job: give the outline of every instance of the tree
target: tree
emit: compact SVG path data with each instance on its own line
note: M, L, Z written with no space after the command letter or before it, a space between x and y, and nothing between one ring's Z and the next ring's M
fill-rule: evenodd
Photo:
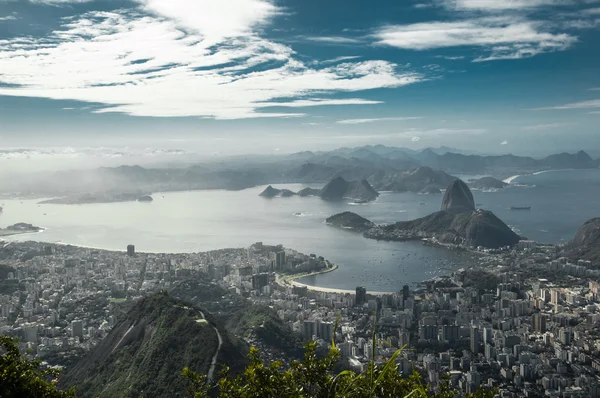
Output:
M267 366L256 348L252 348L249 355L250 363L243 373L235 377L230 376L227 366L221 373L219 380L212 386L207 381L205 376L201 376L187 368L183 369L183 374L191 383L187 396L194 398L209 398L211 388L217 388L219 398L306 398L312 397L321 398L356 398L405 397L422 398L426 397L445 398L453 398L458 394L450 387L449 380L443 380L436 392L430 391L418 371L407 377L399 372L396 359L402 350L398 350L384 365L378 365L371 361L364 372L358 374L349 370L334 374L333 369L339 357L339 352L333 344L328 355L320 360L316 354L316 343L310 341L305 347L305 355L301 362L291 362L288 370L284 369L282 362L273 362ZM481 389L475 393L466 396L472 398L491 398L495 395L493 391Z
M58 378L60 371L56 369L49 368L45 369L41 369L41 361L37 360L28 360L20 351L17 345L18 340L4 335L0 335L0 395L4 398L30 397L43 398L67 398L74 397L74 388L64 391L57 389Z

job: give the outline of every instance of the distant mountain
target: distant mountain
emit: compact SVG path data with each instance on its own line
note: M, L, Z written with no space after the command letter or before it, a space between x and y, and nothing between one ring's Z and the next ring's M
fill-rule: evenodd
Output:
M447 173L425 166L403 171L391 171L376 173L370 176L368 179L376 189L385 191L406 192L415 192L432 191L433 188L442 189L446 188L455 178Z
M389 225L379 226L368 230L364 235L369 238L385 240L406 240L428 238L433 238L442 243L456 244L473 247L497 248L516 244L521 238L504 223L490 211L476 210L472 194L466 184L460 180L456 180L447 188L442 203L441 210L416 220L399 222Z
M350 212L343 212L330 217L326 219L326 224L341 228L353 230L354 231L363 232L375 226L375 224L367 219L358 215L358 214Z
M17 178L0 175L0 193L21 197L29 196L51 198L56 203L91 203L115 201L134 201L139 196L153 192L213 189L240 190L261 185L285 183L325 183L339 177L347 181L366 180L376 190L423 192L435 192L435 188L442 189L449 183L450 174L485 174L502 177L544 170L572 168L600 168L600 160L594 160L585 152L555 154L542 159L510 155L488 156L464 153L451 148L428 148L420 151L376 145L353 148L341 148L331 151L311 152L307 151L288 155L233 157L201 164L150 168L138 166L103 167L91 170L70 170L25 174Z
M222 364L227 364L235 372L242 370L248 361L238 347L233 343L224 327L217 323L215 318L185 302L161 293L141 299L98 345L75 366L67 369L66 373L61 377L61 382L68 386L77 385L77 396L82 397L108 396L113 397L163 397L184 396L187 384L180 371L186 366L200 374L215 376Z
M354 181L347 181L341 177L336 177L324 186L319 195L323 200L334 200L349 199L359 201L371 201L376 199L380 195L366 180Z

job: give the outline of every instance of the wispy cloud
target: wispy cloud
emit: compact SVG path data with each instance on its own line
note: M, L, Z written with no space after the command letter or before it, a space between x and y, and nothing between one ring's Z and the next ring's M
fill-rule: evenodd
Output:
M384 103L381 101L369 100L357 98L345 99L329 99L315 98L308 100L297 100L286 102L277 102L273 101L268 103L268 106L273 107L279 106L284 107L310 107L314 106L335 105L366 105L379 104Z
M449 56L437 55L436 58L439 58L449 60L461 60L465 58L464 56Z
M508 141L506 140L505 140L501 142L500 145L508 145Z
M178 0L167 2L156 0L138 0L149 15L132 9L113 12L91 12L64 20L62 26L46 37L34 38L27 36L0 41L0 68L5 85L0 85L0 95L25 96L105 104L93 112L118 112L138 116L172 117L177 116L193 116L226 119L302 116L302 113L270 113L264 108L367 104L376 104L381 102L358 98L340 99L338 94L397 87L422 81L424 77L388 61L345 62L329 65L316 65L298 60L292 48L260 37L256 30L282 12L270 2L261 0L234 0L235 4L218 0Z
M494 0L445 0L444 2L445 6L452 9L465 10L491 11L516 10L530 9L543 6L560 6L571 5L578 2L577 0ZM585 3L585 1L579 1L579 3Z
M530 125L521 127L521 130L528 131L539 131L553 129L565 127L570 125L570 123L548 123L546 124L542 124Z
M343 61L347 61L361 58L361 56L342 56L338 57L321 61L315 61L315 63L325 64L329 64L338 63Z
M484 133L488 130L484 129L460 129L442 128L437 129L428 129L424 130L416 129L409 129L398 134L399 136L408 138L417 136L420 137L434 137L452 135L460 136L467 135L479 135Z
M387 121L398 121L411 120L422 119L422 117L386 117L382 118L376 118L354 119L350 119L340 120L335 123L342 124L358 124L378 122Z
M589 91L600 91L600 87L596 87L598 88L590 88Z
M514 59L531 57L541 53L566 50L578 39L566 33L552 33L546 30L543 24L517 18L495 17L485 17L487 18L470 19L453 22L431 22L406 25L393 25L383 27L376 32L375 36L379 44L405 49L420 50L466 46L483 47L489 54L478 58L474 61L485 61L503 59Z
M9 15L7 16L0 16L0 21L8 21L20 19L17 16L13 15Z
M364 43L364 39L350 37L340 36L302 36L301 39L310 41L315 42L338 45L343 44L357 44Z
M598 100L593 100L583 101L565 104L556 106L535 108L529 110L557 110L580 109L587 109L600 108L600 99L596 99Z

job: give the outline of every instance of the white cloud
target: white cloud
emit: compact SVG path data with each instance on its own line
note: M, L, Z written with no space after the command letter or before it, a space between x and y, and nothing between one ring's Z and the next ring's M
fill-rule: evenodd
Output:
M569 123L549 123L545 124L540 124L524 126L521 129L525 131L539 131L558 128L564 127L569 125Z
M411 141L413 142L417 142L420 141L420 137L416 136L412 137Z
M593 8L587 9L583 11L585 14L594 15L600 15L600 7L596 8Z
M544 24L520 19L500 17L490 17L486 18L470 19L453 22L431 22L406 25L393 25L380 28L375 35L379 44L405 49L422 50L451 47L466 46L482 47L490 52L489 56L480 58L475 61L483 61L501 59L511 59L531 57L540 53L565 50L577 41L576 37L565 33L555 34L545 30Z
M342 124L359 124L376 122L385 121L398 121L409 120L422 119L422 117L386 117L382 118L378 118L358 119L350 119L340 120L335 123Z
M583 101L572 103L566 104L550 107L535 108L530 110L556 110L579 109L587 109L600 108L600 99L594 100Z
M507 142L509 141L505 140L501 142L500 145L506 145L509 143Z
M7 21L20 19L17 16L13 15L10 15L6 16L0 16L0 21Z
M145 16L132 11L106 12L92 12L64 21L63 26L47 37L36 39L24 37L0 41L0 79L11 86L0 87L0 95L26 96L65 100L74 100L104 104L97 112L120 112L137 116L171 117L176 116L194 116L224 119L301 116L303 114L258 112L263 108L275 106L296 107L324 105L372 104L379 102L360 98L340 99L324 98L331 94L402 86L424 80L420 74L403 71L395 64L385 61L345 62L330 66L310 66L293 58L295 54L290 47L263 39L252 33L242 34L265 21L275 10L268 7L259 15L241 4L235 11L229 6L230 14L222 7L209 13L215 19L225 19L222 25L200 26L189 33L194 25L203 23L205 17L190 15L200 11L198 3L205 5L213 2L177 1L183 10L145 0L146 7L164 16ZM247 0L250 5L257 4L257 0ZM230 18L240 24L233 27Z
M589 91L600 91L600 87L596 88L590 88Z
M253 33L255 27L266 24L273 17L283 11L267 0L200 0L134 0L144 6L146 10L176 22L180 26L191 30L210 40L216 41L223 38L236 37Z

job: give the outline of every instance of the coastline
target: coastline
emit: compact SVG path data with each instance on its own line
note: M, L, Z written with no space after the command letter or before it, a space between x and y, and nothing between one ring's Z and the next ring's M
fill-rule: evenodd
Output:
M533 172L525 172L520 174L514 175L503 180L502 181L510 185L513 181L519 177L527 175L538 175L551 172L555 172L568 171L578 170L579 169L575 169L569 168L571 169L555 169L541 170Z
M276 273L276 284L300 287L306 287L308 290L326 293L349 294L356 294L355 290L320 287L298 282L296 280L304 277L322 274L332 272L338 269L338 265L332 265L334 267L308 273L288 275ZM396 292L381 292L367 291L368 295L378 296L389 295Z
M27 234L40 233L44 231L45 229L40 227L38 230L14 230L0 229L0 239L4 237Z

